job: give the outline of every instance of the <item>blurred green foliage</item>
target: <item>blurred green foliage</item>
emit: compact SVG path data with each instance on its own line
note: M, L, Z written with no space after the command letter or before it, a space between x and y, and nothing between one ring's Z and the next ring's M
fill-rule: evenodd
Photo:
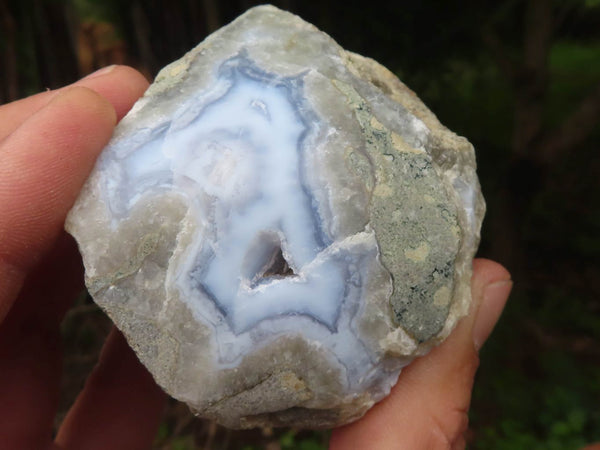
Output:
M546 119L549 125L557 126L564 117L565 113L573 109L579 101L600 79L600 42L594 42L584 43L569 40L556 42L549 55L549 65L551 73L549 88L547 115Z

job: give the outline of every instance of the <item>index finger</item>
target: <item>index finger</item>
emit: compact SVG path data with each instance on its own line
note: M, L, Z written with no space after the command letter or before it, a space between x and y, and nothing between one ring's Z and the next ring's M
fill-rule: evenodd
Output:
M79 86L89 88L108 100L114 106L118 121L125 115L131 106L131 99L136 99L140 97L148 86L147 80L137 71L127 66L108 66L76 82L71 86ZM65 87L57 90L42 92L8 104L0 105L0 116L2 120L0 124L0 142L20 126L27 118L45 106L61 92L69 87Z

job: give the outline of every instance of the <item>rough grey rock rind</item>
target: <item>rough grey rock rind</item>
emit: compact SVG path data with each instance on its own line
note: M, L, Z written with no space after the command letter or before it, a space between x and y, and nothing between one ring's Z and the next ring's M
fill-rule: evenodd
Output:
M388 393L403 366L444 339L469 308L471 261L479 240L479 231L485 208L475 172L475 154L469 142L444 128L416 95L376 61L342 50L330 37L295 16L270 6L255 7L210 37L179 60L164 68L144 95L117 128L108 149L104 152L67 220L67 230L76 237L84 258L87 285L96 302L108 313L160 385L173 396L188 403L195 412L231 427L287 425L321 428L335 426L354 420ZM331 254L352 256L362 252L361 266L348 286L335 327L328 327L300 314L292 319L269 317L247 330L232 334L222 311L206 302L203 310L196 307L202 295L182 288L185 277L178 268L185 267L203 223L186 193L173 188L171 172L157 171L152 178L132 178L128 173L139 150L166 140L186 99L196 97L203 108L213 100L201 98L210 94L225 65L242 57L272 80L301 79L305 105L315 123L305 141L305 153L301 165L304 189L308 189ZM356 358L340 349L345 339L335 339L340 332L355 340ZM232 353L227 353L232 339L243 343ZM120 194L137 189L135 197Z

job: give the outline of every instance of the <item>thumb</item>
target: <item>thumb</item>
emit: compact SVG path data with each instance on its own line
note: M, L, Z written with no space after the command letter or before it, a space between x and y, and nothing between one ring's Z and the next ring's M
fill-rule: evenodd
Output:
M472 304L470 314L461 320L447 340L424 357L418 359L404 369L390 395L378 404L356 423L334 430L330 442L330 449L354 448L359 449L417 449L460 448L464 446L463 434L468 424L467 412L470 402L473 379L479 362L477 353L491 332L501 313L512 287L509 274L501 265L488 260L478 259L474 261L472 284Z

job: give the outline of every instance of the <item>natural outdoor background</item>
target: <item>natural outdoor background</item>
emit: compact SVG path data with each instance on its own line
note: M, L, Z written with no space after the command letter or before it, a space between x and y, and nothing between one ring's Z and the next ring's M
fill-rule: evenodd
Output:
M514 293L492 339L484 346L474 392L468 441L473 449L574 449L600 438L600 128L600 0L426 0L420 1L290 0L273 3L298 14L327 32L344 47L379 60L411 87L449 128L470 139L477 151L480 178L488 205L480 254L501 262L511 270L515 283ZM252 1L185 0L0 0L0 103L64 85L103 66L114 63L133 65L151 79L163 65L183 55L208 34L256 3ZM156 449L325 449L328 433L287 430L228 431L208 422L193 419L186 407L172 400L156 441ZM63 411L69 406L91 368L110 323L84 295L64 322L66 348Z

